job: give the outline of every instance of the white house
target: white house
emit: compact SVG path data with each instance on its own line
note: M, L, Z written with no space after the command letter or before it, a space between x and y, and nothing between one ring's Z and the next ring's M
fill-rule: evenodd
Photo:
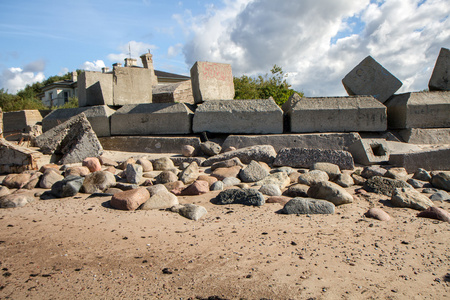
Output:
M48 85L42 88L42 92L40 95L41 100L45 106L49 107L56 106L61 106L68 102L70 97L77 97L77 73L75 70L72 74L72 80L68 80L58 81Z

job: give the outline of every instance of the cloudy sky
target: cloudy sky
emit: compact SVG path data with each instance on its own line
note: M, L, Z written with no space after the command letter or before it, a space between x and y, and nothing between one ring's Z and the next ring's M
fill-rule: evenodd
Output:
M0 87L14 93L28 84L78 69L97 70L116 62L122 62L131 49L131 55L136 58L149 50L153 54L155 69L186 75L196 60L231 63L234 76L266 74L276 64L282 67L294 89L304 92L306 96L337 96L346 94L341 82L342 78L365 57L370 55L404 83L399 92L414 91L425 89L441 47L450 48L450 5L448 0L325 0L187 0L178 1L166 0L87 0L67 1L45 0L18 0L14 1L0 1Z

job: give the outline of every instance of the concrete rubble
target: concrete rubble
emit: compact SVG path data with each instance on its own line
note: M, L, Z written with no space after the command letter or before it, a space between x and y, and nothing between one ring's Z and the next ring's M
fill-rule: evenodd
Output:
M11 173L20 173L29 170L37 170L38 166L38 160L41 155L39 152L23 147L18 146L11 143L0 137L0 174Z

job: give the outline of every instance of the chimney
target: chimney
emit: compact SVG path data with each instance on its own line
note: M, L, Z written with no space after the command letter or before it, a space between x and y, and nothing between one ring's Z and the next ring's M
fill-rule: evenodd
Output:
M73 82L77 82L77 71L73 71L72 74L72 80Z
M130 67L137 66L137 60L132 58L125 58L125 67Z
M108 73L110 71L109 67L103 67L102 69L102 73Z
M148 53L144 54L140 56L142 63L144 68L151 69L153 68L152 54Z
M113 65L113 69L115 69L119 67L122 67L122 64L120 63L114 63Z

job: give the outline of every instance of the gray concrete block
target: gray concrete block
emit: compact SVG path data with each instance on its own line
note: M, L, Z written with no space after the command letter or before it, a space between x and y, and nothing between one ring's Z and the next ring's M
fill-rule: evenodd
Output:
M385 163L389 162L389 154L390 154L386 140L382 139L360 139L347 149L352 155L355 162L364 165L369 165Z
M100 142L105 150L128 152L160 153L180 153L182 146L186 145L190 145L197 149L200 145L201 141L198 137L162 137L140 136L114 136L112 137L107 137L99 138Z
M153 89L152 103L174 103L176 102L181 103L185 103L194 104L194 99L193 97L191 81L187 79L186 81L174 83L166 84L162 84L155 87Z
M194 97L195 103L201 103L205 101L218 100L230 100L234 99L235 92L234 87L231 65L227 64L197 61L190 70L192 85L192 89Z
M346 75L342 81L344 87L349 95L371 95L379 101L383 103L391 97L402 85L401 81L394 76L380 64L370 56L368 56Z
M435 64L435 66L428 85L430 91L450 91L450 50L445 48L441 48L439 55Z
M150 135L154 134L158 135L175 134L187 134L191 133L193 112L187 104L177 103L150 103L148 104L133 104L125 105L117 111L111 117L111 135Z
M389 163L396 166L403 167L410 173L414 172L419 168L421 168L429 171L436 170L450 170L450 147L439 147L441 148L429 149L425 149L418 151L403 153L396 153L390 155Z
M110 116L116 112L114 110L105 105L98 106L92 106L76 108L54 110L43 119L42 124L43 128L43 132L45 132L56 126L81 113L85 114L92 127L94 131L98 137L105 137L111 135L110 126Z
M415 93L406 93L393 96L388 102L386 102L388 117L388 124L389 128L394 129L423 128L441 128L450 127L450 92L417 92Z
M352 155L349 152L341 150L308 149L304 148L284 148L278 152L277 156L273 164L275 166L287 166L295 168L311 168L314 163L319 162L325 162L334 164L339 166L340 169L349 170L354 170L354 163Z
M113 105L113 75L99 72L85 71L80 74L77 81L78 87L78 97L79 107L91 106L100 105Z
M338 97L304 98L294 103L288 114L291 132L296 133L321 132L352 132L375 131L385 131L387 128L387 122L386 107L371 96L352 96L350 97Z
M7 112L3 113L3 126L4 134L5 138L10 139L8 136L9 135L26 132L28 126L32 126L42 121L43 118L41 112L38 110L20 110L22 111ZM10 140L15 140L12 135Z
M415 128L409 128L411 129L400 130L399 133L403 140L408 143L419 144L450 144L450 128L437 128L433 129Z
M197 107L193 121L193 131L197 133L206 131L216 133L231 133L254 134L274 134L283 133L283 112L277 105L273 99L264 99L260 100L242 100L222 101L218 100L205 102Z
M114 67L113 94L113 101L116 106L131 104L152 103L152 87L154 75L154 71L151 69L128 67Z

